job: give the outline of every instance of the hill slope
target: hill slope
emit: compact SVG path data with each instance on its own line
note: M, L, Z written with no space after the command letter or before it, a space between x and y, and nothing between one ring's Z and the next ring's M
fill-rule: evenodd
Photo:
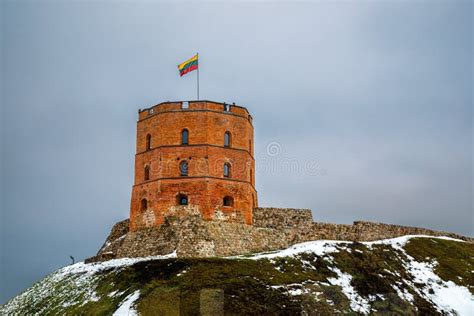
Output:
M373 242L315 241L299 244L281 251L226 258L188 259L174 258L173 254L167 256L132 259L119 259L89 264L79 263L59 269L1 307L0 315L45 314L72 314L158 315L275 314L308 315L341 313L408 313L451 314L470 315L474 309L474 244L441 237L406 236L398 238Z

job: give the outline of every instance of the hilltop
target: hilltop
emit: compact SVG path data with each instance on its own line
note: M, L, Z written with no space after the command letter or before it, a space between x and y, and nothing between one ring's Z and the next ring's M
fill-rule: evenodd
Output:
M217 209L213 220L205 220L197 206L178 206L168 210L162 225L143 228L134 231L130 229L131 223L129 219L121 221L115 224L103 245L94 257L86 259L86 262L102 261L113 259L165 255L175 251L178 257L188 258L207 257L224 257L278 250L287 248L298 243L317 240L333 240L365 242L393 238L409 235L445 236L474 243L471 237L423 228L363 221L356 221L352 224L338 224L318 222L313 221L312 212L308 209L274 208L264 208L260 207L253 210L253 221L251 226L239 221L229 222Z
M342 313L448 314L469 315L474 309L474 244L446 237L405 236L392 239L368 242L318 240L297 244L283 250L230 257L198 258L178 258L174 252L169 255L141 258L124 258L95 263L79 263L62 268L44 278L0 308L0 315L42 314L61 315L87 314L144 315L176 315L263 314L308 315Z

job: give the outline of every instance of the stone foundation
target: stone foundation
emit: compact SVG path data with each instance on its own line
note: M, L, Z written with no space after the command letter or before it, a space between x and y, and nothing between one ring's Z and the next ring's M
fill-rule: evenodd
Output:
M172 211L161 226L141 229L133 232L128 231L129 220L125 220L114 225L110 235L95 257L89 258L85 262L102 261L114 258L151 256L168 254L175 251L179 257L201 257L228 256L282 249L297 243L319 239L361 241L369 241L397 237L405 235L417 235L446 236L473 242L473 238L463 236L451 233L435 231L423 228L402 226L362 221L357 221L352 224L337 224L313 222L310 210L267 208L255 208L253 214L253 226L235 222L215 221L204 220L192 207Z

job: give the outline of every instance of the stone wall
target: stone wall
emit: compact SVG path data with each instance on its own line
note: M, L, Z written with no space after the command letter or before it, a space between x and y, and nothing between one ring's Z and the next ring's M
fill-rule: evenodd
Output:
M397 237L407 235L420 235L441 236L445 236L468 241L473 241L473 239L471 238L452 233L440 231L435 231L430 229L396 225L380 223L364 221L356 221L351 225L344 225L317 223L313 223L313 231L317 231L317 236L322 236L321 232L325 231L326 236L331 235L336 239L344 239L345 236L349 237L348 240L366 241L370 241Z
M175 251L179 257L200 257L229 256L282 249L297 243L320 239L358 241L370 241L396 237L406 235L417 235L446 236L473 242L473 238L463 236L451 233L435 231L428 229L362 221L357 221L352 224L338 224L311 222L311 210L260 208L255 209L254 225L247 225L233 222L204 220L199 212L189 207L170 210L170 215L166 217L162 225L128 232L128 220L117 223L113 228L110 235L95 257L88 259L88 261L99 261L124 257L139 257L168 254Z
M161 226L138 230L129 232L125 237L115 242L106 243L95 257L88 259L88 262L108 260L112 258L133 257L140 257L169 254L175 251L179 257L202 257L227 256L285 248L289 246L289 239L279 230L264 228L256 228L245 224L211 221L206 221L199 217L192 216L185 218L179 217L167 218Z
M253 225L259 227L273 228L278 229L287 228L306 227L310 226L313 222L312 213L310 209L302 209L280 208L259 208L254 208L253 215Z

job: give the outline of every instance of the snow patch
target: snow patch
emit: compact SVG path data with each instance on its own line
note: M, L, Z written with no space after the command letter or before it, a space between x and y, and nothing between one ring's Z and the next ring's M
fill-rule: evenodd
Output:
M350 283L352 279L352 276L348 274L343 272L337 268L331 268L331 270L337 274L339 278L328 278L328 280L332 285L336 285L341 287L343 292L347 297L350 301L350 306L353 311L358 312L364 314L368 314L370 311L370 305L368 301L357 293Z
M421 289L412 285L412 288L422 296L431 301L440 312L457 315L472 315L474 308L474 297L466 287L458 285L451 281L445 281L433 272L433 268L437 263L433 263L419 262L415 260L410 256L406 254L409 260L405 267L410 274L414 277L413 283L420 283L425 285Z
M257 254L249 257L239 256L229 257L232 258L243 258L255 260L262 259L270 259L280 257L293 257L301 253L313 253L318 256L321 256L330 253L339 252L337 246L349 243L350 242L344 241L318 240L316 241L312 241L296 244L286 249L267 253Z
M405 300L410 303L412 303L414 302L414 298L412 294L410 293L405 289L403 289L403 291L397 286L396 285L392 285L392 288L396 291L398 296L403 300Z
M176 251L172 253L167 255L155 256L144 257L138 258L126 258L114 259L107 261L102 262L90 263L79 262L75 264L62 268L55 273L59 275L76 274L80 274L84 273L93 274L107 269L130 266L139 262L172 258L177 258Z
M302 295L304 293L302 289L300 288L296 288L298 289L289 289L288 292L290 295L295 296Z
M378 245L382 244L385 245L389 245L396 249L401 250L403 250L403 247L407 244L410 239L415 238L430 238L448 240L460 242L465 242L465 241L458 239L453 238L444 236L438 236L418 235L407 235L403 236L389 239L386 239L368 242L364 242L362 243L370 248L371 248L372 245Z
M127 296L124 301L120 304L119 308L113 313L113 316L134 316L138 315L136 310L132 306L139 297L140 295L139 289L133 293Z

